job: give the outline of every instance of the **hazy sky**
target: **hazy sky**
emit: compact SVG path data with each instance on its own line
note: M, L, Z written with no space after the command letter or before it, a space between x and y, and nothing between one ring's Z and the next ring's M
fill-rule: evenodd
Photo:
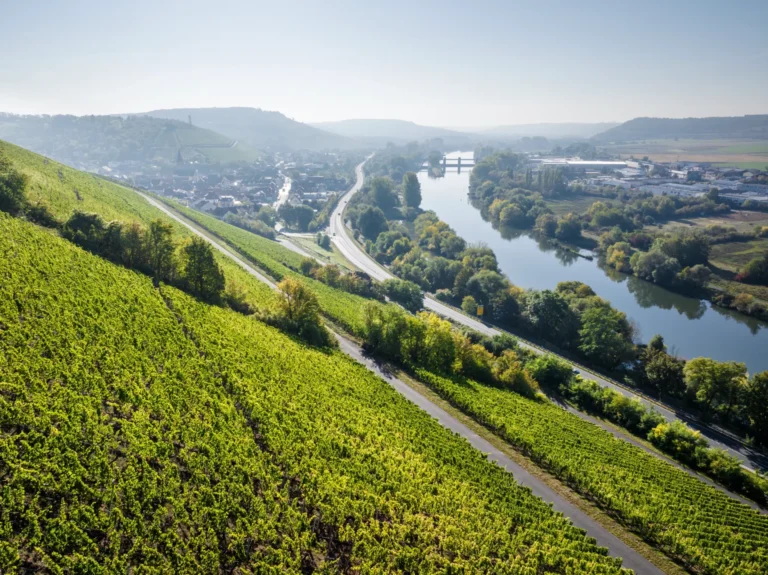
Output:
M97 114L146 111L158 108L240 105L279 111L304 122L356 118L400 118L433 125L474 127L516 123L622 121L638 116L672 117L768 113L768 0L518 1L326 0L322 1L188 0L0 0L0 37L4 51L0 61L0 112Z

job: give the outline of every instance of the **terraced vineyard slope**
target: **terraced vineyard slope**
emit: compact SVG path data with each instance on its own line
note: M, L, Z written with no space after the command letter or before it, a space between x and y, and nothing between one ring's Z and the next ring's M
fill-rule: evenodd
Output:
M211 573L220 572L272 573L351 572L621 573L619 560L607 556L592 540L463 441L448 432L364 368L338 353L310 349L244 315L203 304L170 287L154 288L149 278L98 258L38 227L0 214L0 571Z
M9 161L13 167L27 177L26 195L31 204L44 204L58 220L66 221L75 210L97 213L106 221L117 220L126 223L137 223L147 226L152 220L161 219L173 225L175 235L181 239L189 237L190 231L152 206L131 189L106 181L91 174L76 170L19 147L0 140L0 156ZM216 253L217 262L225 272L228 282L241 286L246 293L248 301L258 307L269 307L273 300L273 292L269 287L257 281L222 254Z
M513 446L607 511L651 543L698 572L712 574L763 574L768 572L768 518L664 461L563 410L555 404L530 400L512 392L466 380L456 381L419 370L418 377L451 403L478 421L497 432Z

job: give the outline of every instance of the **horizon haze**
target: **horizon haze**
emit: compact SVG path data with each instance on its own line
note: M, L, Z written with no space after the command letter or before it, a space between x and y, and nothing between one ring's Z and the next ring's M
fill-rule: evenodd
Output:
M500 126L513 124L622 122L637 117L701 117L767 113L768 76L760 73L768 62L768 42L760 29L768 10L764 2L745 0L735 7L716 1L648 2L642 12L632 5L595 1L583 3L548 2L546 7L515 2L482 2L471 5L451 1L411 4L397 0L382 7L335 0L318 5L310 2L271 3L224 0L213 7L201 2L141 0L108 8L92 0L74 0L65 6L41 0L8 6L11 17L0 20L0 32L7 44L25 47L0 62L0 111L22 114L126 114L169 108L244 106L278 111L303 123L395 118L433 126Z

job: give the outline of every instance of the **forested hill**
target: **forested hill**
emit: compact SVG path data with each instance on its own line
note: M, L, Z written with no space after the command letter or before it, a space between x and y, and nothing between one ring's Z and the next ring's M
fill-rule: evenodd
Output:
M167 109L150 111L146 115L157 118L164 118L185 121L190 117L194 125L215 131L245 143L253 148L302 149L312 150L333 149L353 149L361 147L360 143L350 138L295 121L278 112L245 107L231 107L229 108L187 108Z
M65 115L43 116L0 114L0 138L80 169L96 169L112 161L151 161L156 160L175 161L180 152L184 160L225 161L247 160L257 157L257 153L229 137L182 122L145 117L97 116L77 116Z
M315 127L350 138L377 144L384 144L391 142L398 144L403 144L414 141L422 141L437 138L442 139L446 145L469 146L471 142L469 134L453 130L429 126L420 125L410 121L383 119L351 119L341 121L317 123L313 124Z
M655 118L643 117L634 119L596 135L595 139L602 142L612 142L657 139L685 138L696 139L768 139L768 115L747 115L749 116L725 117L693 118L674 119L670 118Z

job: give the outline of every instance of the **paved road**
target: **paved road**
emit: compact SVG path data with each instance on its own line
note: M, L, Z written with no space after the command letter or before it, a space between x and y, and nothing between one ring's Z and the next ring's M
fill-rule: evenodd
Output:
M750 471L761 470L768 470L768 458L744 445L739 439L728 433L698 423L687 415L655 402L626 388L574 365L574 370L586 379L590 379L605 387L609 387L630 398L636 398L646 405L652 406L668 421L681 420L698 431L709 440L711 446L723 449L742 461L742 466ZM341 199L330 220L330 229L332 240L347 259L354 265L379 281L394 278L393 274L373 260L351 237L344 222L344 210L350 198L362 188L364 162L356 167L357 182ZM500 335L501 331L473 318L467 316L453 308L427 296L424 300L425 308L451 320L489 336ZM541 349L519 340L521 346L542 354Z
M407 399L437 420L442 426L466 439L472 446L485 454L490 461L512 473L517 483L530 488L533 494L547 502L551 503L553 508L568 517L574 525L585 530L596 539L599 545L606 547L611 555L623 558L623 566L633 570L638 574L662 574L662 570L652 564L636 551L605 529L577 507L562 498L554 491L460 421L398 379L382 370L376 362L363 354L357 345L337 335L342 351L384 379L397 391Z
M378 364L364 354L357 344L335 333L342 351L350 357L381 377L404 397L429 414L447 429L464 437L473 447L486 454L489 460L512 473L519 484L529 487L533 494L552 504L553 508L566 516L577 526L596 539L599 545L606 547L612 556L622 558L624 567L634 570L637 575L663 575L662 571L578 508L561 497L554 491L484 439L458 420L398 379L383 371ZM147 195L136 191L151 204L207 241L215 248L231 258L247 272L259 280L275 288L275 284L253 267L227 249L216 240L174 213L171 209Z
M278 197L277 201L273 205L274 209L279 209L288 199L291 188L292 182L291 178L285 176L284 186L278 191Z

